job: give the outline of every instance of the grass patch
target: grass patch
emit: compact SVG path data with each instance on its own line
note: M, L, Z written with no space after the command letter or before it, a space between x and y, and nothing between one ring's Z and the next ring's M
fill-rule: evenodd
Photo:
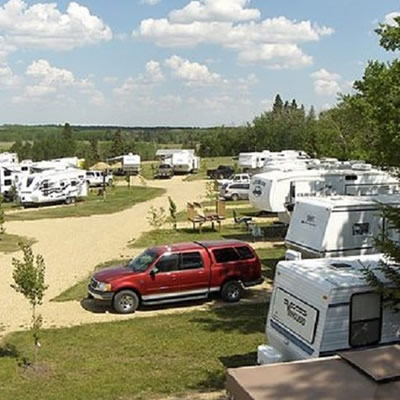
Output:
M97 265L93 270L87 277L71 287L64 291L50 301L58 302L75 301L79 301L87 297L87 287L91 276L94 271L116 265L124 264L124 263L129 260L125 259L115 259Z
M45 330L41 337L40 362L48 367L46 375L26 376L17 365L17 354L30 355L32 337L27 331L8 335L4 348L17 350L0 352L0 383L2 400L60 400L83 399L115 400L148 399L156 396L179 395L187 392L221 390L224 386L226 368L255 364L257 345L265 341L265 326L266 304L238 305L217 308L207 312L201 311L128 320L103 324L93 324L70 328Z
M276 266L278 262L284 258L285 253L286 249L284 245L278 245L280 246L275 246L271 248L259 249L256 250L262 264L262 273L264 278L272 282L274 279Z
M5 253L11 253L20 250L18 243L22 242L26 243L30 245L35 244L36 240L32 238L29 238L17 235L4 233L4 234L0 235L0 252Z
M142 162L141 167L141 171L140 173L142 177L148 180L150 180L154 179L154 175L156 171L159 164L159 162L157 161L145 161L147 162Z
M97 191L91 191L85 201L78 202L73 205L54 207L44 207L6 214L5 217L6 221L34 220L52 218L81 217L102 214L109 214L118 212L133 206L138 203L153 199L163 194L166 190L159 188L155 188L139 186L131 186L130 188L126 187L112 187L107 189L106 200L104 201L102 197L97 195Z

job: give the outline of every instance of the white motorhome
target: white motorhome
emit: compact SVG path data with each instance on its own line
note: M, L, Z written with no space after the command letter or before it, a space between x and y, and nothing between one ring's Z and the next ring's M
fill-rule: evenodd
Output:
M306 359L332 355L339 351L386 344L400 341L400 314L383 306L382 298L368 286L364 278L363 268L375 269L383 259L381 254L364 256L324 259L315 259L278 262L266 325L267 345L258 346L258 362L262 364ZM385 282L385 278L379 274L380 278Z
M64 202L68 204L75 202L76 200L87 196L87 185L85 171L74 169L61 171L47 171L31 174L18 180L17 187L17 194L18 200L23 206L30 205L36 205L40 204Z
M377 252L375 239L379 237L388 236L393 240L398 239L395 232L388 228L388 223L382 215L380 205L400 207L400 195L379 195L377 196L338 196L323 198L304 198L297 200L290 222L289 228L285 239L285 243L289 249L299 252L302 258L317 258L372 254ZM288 253L293 256L293 252Z
M249 197L251 205L257 209L272 212L286 214L288 209L292 208L296 199L301 197L312 196L347 195L373 195L398 193L400 189L400 184L398 180L387 172L357 164L349 169L318 169L286 171L273 171L254 175L251 180Z

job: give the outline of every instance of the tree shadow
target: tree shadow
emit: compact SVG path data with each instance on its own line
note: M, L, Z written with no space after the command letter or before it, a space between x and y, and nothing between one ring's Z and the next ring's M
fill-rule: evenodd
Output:
M191 322L202 325L201 326L204 330L211 331L236 332L242 334L251 334L265 332L265 324L268 307L266 302L262 303L232 305L228 305L223 307L216 307L211 309L204 316L192 318Z
M6 344L0 345L0 358L18 358L20 354L19 352L14 345L8 343L4 343Z

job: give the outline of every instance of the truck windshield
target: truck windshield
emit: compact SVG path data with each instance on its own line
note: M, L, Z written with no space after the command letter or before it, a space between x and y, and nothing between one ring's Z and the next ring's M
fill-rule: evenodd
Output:
M158 254L156 252L149 250L147 250L135 258L131 260L128 264L128 268L132 269L135 272L143 272L158 258Z

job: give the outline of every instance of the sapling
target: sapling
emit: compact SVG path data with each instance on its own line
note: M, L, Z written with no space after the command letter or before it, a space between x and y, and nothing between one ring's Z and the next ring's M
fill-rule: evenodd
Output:
M169 205L169 211L172 222L173 228L175 230L177 230L177 218L176 214L177 212L177 208L176 204L170 196L168 197Z
M4 226L5 220L3 205L3 196L0 196L0 235L3 235L5 232L6 231Z
M23 261L15 258L12 259L13 270L13 274L12 274L14 282L11 286L17 292L22 294L30 303L32 310L31 329L34 345L34 361L36 364L37 356L37 351L40 346L40 331L43 321L41 314L37 314L37 307L42 304L43 297L48 287L45 283L45 265L44 258L39 254L34 256L31 246L25 243L18 243L23 253Z
M146 219L150 222L149 223L155 230L159 230L165 222L166 218L165 211L164 207L156 208L153 206L151 206L149 211L149 215Z

